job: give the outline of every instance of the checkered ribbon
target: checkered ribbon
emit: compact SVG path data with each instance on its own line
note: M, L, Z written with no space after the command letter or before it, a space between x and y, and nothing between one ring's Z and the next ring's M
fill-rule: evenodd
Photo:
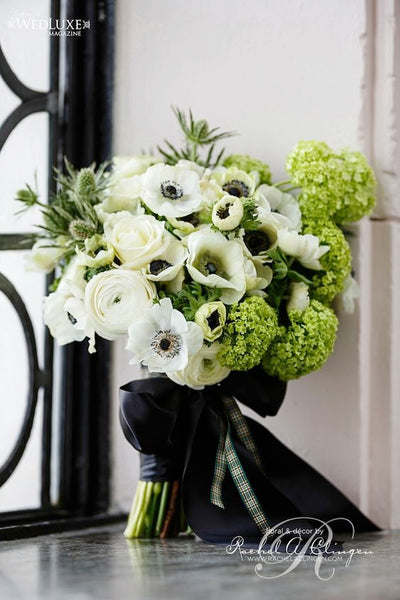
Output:
M245 419L233 397L224 397L222 401L224 409L226 420L222 420L216 457L213 480L211 485L210 502L221 508L225 508L222 496L222 485L228 468L235 485L247 510L254 521L263 534L269 529L269 524L259 501L248 479L235 449L231 436L231 426L235 431L237 436L251 454L260 470L264 473L261 459L259 455L252 435Z

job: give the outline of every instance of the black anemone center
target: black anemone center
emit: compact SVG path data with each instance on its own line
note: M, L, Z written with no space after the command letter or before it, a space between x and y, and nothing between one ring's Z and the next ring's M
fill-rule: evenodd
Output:
M77 319L74 317L73 316L71 313L67 312L67 316L72 325L75 325L77 323Z
M196 213L192 213L186 216L180 217L180 220L191 224L195 227L197 227L198 226L200 222L199 213L195 212Z
M160 348L164 351L166 351L170 348L171 344L171 342L168 338L164 338L160 340L159 344Z
M172 266L169 262L165 260L159 259L160 260L155 260L150 263L149 268L151 274L156 276L166 269Z
M268 250L271 246L271 242L267 234L263 231L246 231L244 237L244 241L247 247L252 255L257 255L264 251Z
M212 331L217 328L220 324L220 316L218 310L216 309L211 313L209 317L206 318L209 327L211 331Z
M232 196L239 197L249 197L249 189L247 185L241 181L236 179L226 183L222 187L222 189Z
M210 275L218 273L217 272L217 266L213 263L209 261L207 263L206 261L205 268L206 270Z
M181 198L183 195L183 188L177 183L173 181L167 180L162 182L160 187L161 193L165 198L175 200Z
M217 215L221 220L224 219L228 218L230 214L229 209L232 205L233 204L229 203L222 207L217 210Z

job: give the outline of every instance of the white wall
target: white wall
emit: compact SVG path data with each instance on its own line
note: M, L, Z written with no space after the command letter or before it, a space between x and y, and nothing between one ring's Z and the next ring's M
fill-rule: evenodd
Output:
M391 218L399 216L392 193L398 188L398 152L396 126L399 102L392 76L399 68L396 42L399 4L394 1L334 0L249 0L205 0L194 2L182 0L117 0L115 128L114 153L134 153L156 146L164 137L180 143L170 105L192 108L195 116L207 118L212 125L241 132L225 144L230 152L249 153L270 163L275 182L284 178L285 156L298 139L323 139L334 147L347 145L364 151L375 164L382 183L380 193L384 199L377 214L388 222L365 221L357 230L353 245L356 272L361 284L362 300L355 316L342 315L336 351L322 370L291 384L280 414L266 423L289 446L319 469L383 526L400 526L399 495L400 487L395 468L399 451L395 433L400 431L397 403L396 338L389 336L395 304L391 296L393 274L397 273L390 257L399 243L399 224ZM134 486L137 460L115 423L115 507L128 508ZM128 359L121 344L116 347L114 362L114 388L134 377L127 365ZM385 301L386 312L383 318L380 302ZM383 280L377 291L376 276ZM113 414L117 415L117 392Z

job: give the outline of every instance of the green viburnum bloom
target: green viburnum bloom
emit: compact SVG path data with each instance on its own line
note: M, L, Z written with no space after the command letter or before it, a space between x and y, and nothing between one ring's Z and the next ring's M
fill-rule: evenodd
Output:
M236 167L246 172L246 173L257 172L260 179L259 184L271 184L271 174L269 165L257 159L250 157L249 155L233 154L226 158L223 164L226 167Z
M301 141L296 145L287 158L286 170L291 174L293 184L302 188L302 193L297 197L304 217L325 219L330 218L339 224L358 220L372 211L375 203L375 178L372 170L363 154L344 149L335 153L326 143L315 141Z
M224 332L221 348L218 354L218 358L221 364L233 370L246 371L259 364L266 350L271 342L279 332L277 312L261 298L257 296L246 297L243 302L232 305Z
M329 251L320 258L320 263L323 271L315 273L312 279L314 286L310 290L310 296L324 304L330 304L336 295L343 290L345 280L351 272L351 249L341 229L331 221L308 220L304 222L303 233L311 233L315 235L320 239L320 243L329 246Z
M283 381L287 381L298 378L322 367L331 353L335 344L338 321L333 311L315 300L311 300L310 304L304 311L296 310L289 310L288 315L290 323L288 327L280 326L280 332L272 341L262 361L262 367L269 375L276 376Z

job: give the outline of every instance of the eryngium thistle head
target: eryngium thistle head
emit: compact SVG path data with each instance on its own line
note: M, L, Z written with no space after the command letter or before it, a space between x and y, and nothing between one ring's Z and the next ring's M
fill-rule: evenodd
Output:
M76 240L84 240L93 236L96 232L94 227L86 222L81 220L73 220L69 225L69 231L72 237Z
M85 195L94 194L96 190L96 183L94 173L91 168L82 168L79 172L77 176L77 192L81 195Z

